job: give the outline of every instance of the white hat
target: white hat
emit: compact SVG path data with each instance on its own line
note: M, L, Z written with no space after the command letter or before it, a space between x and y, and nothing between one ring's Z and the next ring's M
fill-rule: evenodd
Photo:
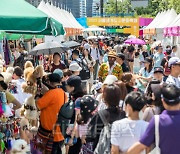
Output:
M107 84L108 85L112 84L117 81L118 81L118 78L116 76L112 75L108 75L103 83L103 84Z
M74 62L76 63L71 63L69 67L69 70L72 71L81 71L83 69L77 64L79 63Z
M96 83L94 88L95 88L96 91L102 88L102 82L97 82L99 83Z
M171 65L175 65L180 63L180 59L177 57L173 57L171 59L170 57L168 64L170 68Z

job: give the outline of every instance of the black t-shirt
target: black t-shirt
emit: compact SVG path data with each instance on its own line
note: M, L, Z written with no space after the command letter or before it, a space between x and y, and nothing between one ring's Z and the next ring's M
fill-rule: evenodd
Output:
M93 149L95 149L98 143L101 131L102 130L104 126L103 122L100 117L98 113L96 113L92 118L88 126L88 130L86 138L87 143L88 142L93 142ZM117 108L109 108L105 110L102 111L105 113L103 113L109 123L112 124L114 121L122 119L126 117L126 116L125 112Z
M129 72L129 70L128 66L124 63L121 65L123 72Z

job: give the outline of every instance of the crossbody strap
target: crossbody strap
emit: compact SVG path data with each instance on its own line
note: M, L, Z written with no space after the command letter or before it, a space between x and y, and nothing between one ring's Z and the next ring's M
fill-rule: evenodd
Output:
M159 115L154 115L155 121L155 143L157 152L156 150L157 154L158 153L160 148L159 147L159 137L160 139L159 132L159 118L160 120Z

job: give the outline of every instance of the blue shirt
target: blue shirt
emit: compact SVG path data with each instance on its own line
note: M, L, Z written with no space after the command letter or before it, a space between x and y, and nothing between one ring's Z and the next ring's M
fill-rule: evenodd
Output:
M180 115L180 111L169 111L165 110L160 116L159 127L159 133L160 139L159 146L161 150L161 154L179 154L180 152ZM140 140L140 142L148 147L152 144L155 143L155 122L154 118L152 118L146 131Z
M158 53L157 51L156 55L155 53L153 58L154 60L154 67L160 67L161 65L162 59L164 58L164 54L162 53Z

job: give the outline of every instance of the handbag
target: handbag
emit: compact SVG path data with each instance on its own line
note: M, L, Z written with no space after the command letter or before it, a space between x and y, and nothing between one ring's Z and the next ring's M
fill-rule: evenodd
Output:
M33 140L35 149L37 149L42 152L48 150L46 151L50 151L52 150L53 140L54 136L53 138L53 132L51 131L49 131L45 129L40 125L38 129L37 135L35 136Z
M160 153L159 140L160 136L159 135L159 118L160 120L159 115L154 115L155 121L155 148L148 154L160 154L161 152Z

